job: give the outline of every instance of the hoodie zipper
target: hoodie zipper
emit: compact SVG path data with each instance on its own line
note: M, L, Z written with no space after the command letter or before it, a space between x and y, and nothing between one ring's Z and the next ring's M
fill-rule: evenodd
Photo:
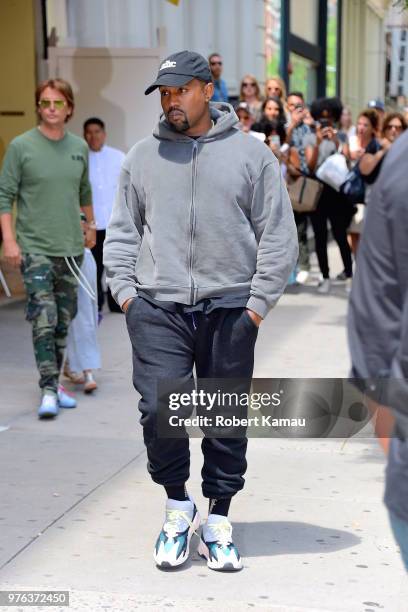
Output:
M190 234L189 257L189 270L191 287L190 300L194 306L194 301L195 287L193 273L193 260L194 250L193 239L194 235L196 218L195 217L195 204L194 200L196 179L198 146L197 141L194 140L193 144L192 159L192 190L191 195L190 218Z

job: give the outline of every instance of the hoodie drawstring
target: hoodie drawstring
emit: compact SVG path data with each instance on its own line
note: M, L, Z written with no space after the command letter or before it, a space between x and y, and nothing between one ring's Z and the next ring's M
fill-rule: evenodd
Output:
M63 257L71 273L91 299L92 301L96 302L96 297L94 292L88 280L78 266L73 256L70 256L71 264L67 257ZM79 274L76 273L72 266L74 266Z

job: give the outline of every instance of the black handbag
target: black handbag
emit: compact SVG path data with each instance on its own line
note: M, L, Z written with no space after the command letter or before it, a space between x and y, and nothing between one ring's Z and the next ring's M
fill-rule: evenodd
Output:
M357 163L348 174L344 182L340 187L340 191L346 198L350 204L354 205L360 203L364 203L365 199L365 182L363 177L359 169L359 164Z

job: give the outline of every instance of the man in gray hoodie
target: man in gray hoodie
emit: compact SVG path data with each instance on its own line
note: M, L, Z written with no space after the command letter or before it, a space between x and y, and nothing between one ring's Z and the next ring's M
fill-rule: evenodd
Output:
M160 438L157 429L158 398L156 381L171 378L192 381L194 366L198 378L251 379L253 371L254 347L260 323L282 294L298 256L297 235L292 210L278 162L268 147L240 131L237 117L230 105L209 103L214 91L208 62L198 53L183 51L170 56L161 64L156 81L145 91L146 95L159 88L164 114L152 136L137 143L128 154L122 169L117 199L108 229L104 249L104 263L111 292L125 313L133 350L134 386L141 396L139 406L151 477L167 491L166 517L154 550L155 561L159 567L176 567L187 561L191 536L200 524L199 514L185 487L189 474L189 438ZM227 517L231 499L245 484L247 438L204 438L202 444L204 458L202 491L210 501L209 517L204 525L199 548L209 567L216 570L237 570L242 568L242 560L232 540L232 528Z

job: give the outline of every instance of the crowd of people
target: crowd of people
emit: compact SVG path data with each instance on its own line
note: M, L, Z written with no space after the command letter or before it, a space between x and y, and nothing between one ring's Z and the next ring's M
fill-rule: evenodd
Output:
M61 408L74 408L77 400L60 384L61 373L90 394L98 388L92 372L102 366L96 331L103 317L105 290L110 311L125 312L133 352L134 386L141 393L140 408L151 477L167 491L166 518L155 547L154 560L163 569L180 565L188 559L190 538L201 522L197 509L186 488L189 472L188 440L157 438L157 379L172 377L192 380L194 366L198 377L252 379L257 328L282 295L291 273L299 284L308 283L311 269L309 223L313 231L320 277L316 291L328 295L331 285L328 251L328 222L340 252L343 268L335 280L351 288L353 262L364 227L365 210L385 159L408 123L399 112L386 113L381 99L370 101L354 123L350 110L337 98L319 98L307 105L301 91L287 91L279 76L268 78L263 92L254 75L243 76L234 114L222 74L222 57L214 52L207 60L195 53L184 51L166 58L146 96L159 87L163 114L155 133L132 149L128 155L107 145L104 120L93 116L84 122L84 140L64 129L75 109L72 87L63 79L48 79L35 90L39 125L12 140L6 153L0 177L0 217L4 257L21 269L27 294L26 318L30 323L42 394L38 417L55 418ZM244 486L246 438L204 438L203 495L209 499L209 513L198 548L212 570L234 571L242 568L242 560L232 540L232 528L227 518L232 497ZM12 210L14 199L17 203L15 237ZM195 233L208 238L194 246ZM109 287L104 286L104 263L106 268ZM189 211L188 232L183 229ZM206 150L197 164L198 151ZM196 199L202 206L196 216Z
M308 233L309 223L313 230L314 242L320 273L317 292L321 294L329 294L332 281L345 284L346 291L350 290L353 273L353 258L356 254L359 240L363 227L365 208L369 201L371 188L378 176L383 161L393 143L408 126L404 114L397 112L386 113L384 104L379 98L369 101L366 108L360 112L354 125L351 110L337 98L319 98L306 105L303 93L299 91L286 92L285 84L279 76L274 76L266 80L264 92L254 76L247 74L241 80L239 91L239 100L235 107L243 131L262 140L272 151L280 162L283 174L289 187L307 177L309 183L314 180L319 181L322 186L317 196L309 201L305 211L294 206L295 219L298 231L299 257L294 277L299 284L310 282L310 237ZM331 280L327 249L328 239L328 222L340 252L343 269ZM225 84L221 77L222 60L219 54L210 56L210 65L217 88L213 100L228 102ZM331 180L327 181L318 173L328 160L342 169L334 184ZM349 195L343 191L342 186L351 170L353 193ZM359 194L355 193L355 183L360 185ZM338 154L344 158L343 163L338 158ZM336 159L329 160L336 153Z

